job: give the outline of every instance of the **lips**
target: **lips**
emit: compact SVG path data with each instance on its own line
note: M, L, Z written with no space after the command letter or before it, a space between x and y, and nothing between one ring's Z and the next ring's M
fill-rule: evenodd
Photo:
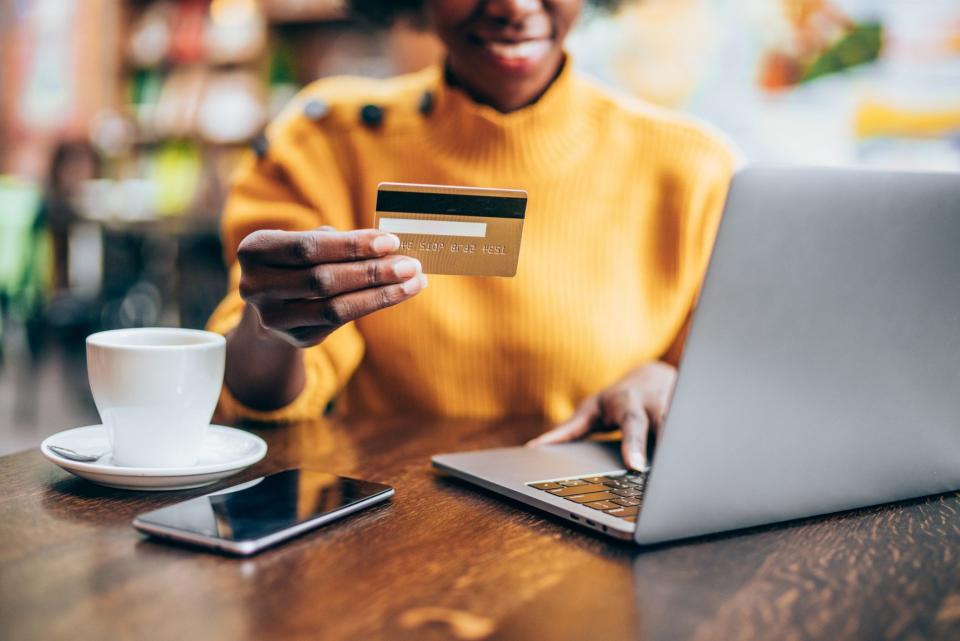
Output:
M515 42L508 42L488 41L484 43L485 48L494 55L501 58L514 61L528 59L538 59L546 55L550 51L552 44L548 38L536 39Z
M523 72L535 67L549 55L553 48L553 40L549 36L523 39L507 40L476 38L475 42L483 51L487 59L506 71Z

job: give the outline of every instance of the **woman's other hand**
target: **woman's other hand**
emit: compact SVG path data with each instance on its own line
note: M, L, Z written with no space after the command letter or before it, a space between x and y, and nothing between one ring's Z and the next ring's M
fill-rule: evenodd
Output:
M392 254L399 248L399 239L394 235L371 229L343 232L325 227L314 231L300 232L261 230L249 235L240 243L237 254L241 269L240 295L255 310L262 328L297 347L308 347L319 343L340 326L381 309L397 304L414 296L428 284L417 259Z
M648 436L656 437L662 425L673 391L677 376L676 369L667 363L655 362L637 368L616 384L584 400L569 420L527 443L531 446L561 443L581 438L592 432L620 429L622 433L622 456L627 466L636 470L647 469L651 452L647 451Z

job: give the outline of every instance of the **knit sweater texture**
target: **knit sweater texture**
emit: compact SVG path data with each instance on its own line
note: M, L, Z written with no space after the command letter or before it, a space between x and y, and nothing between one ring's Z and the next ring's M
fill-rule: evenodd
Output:
M517 274L511 278L429 275L429 287L410 300L344 326L304 353L306 384L301 394L287 406L266 413L243 406L224 388L219 411L228 417L278 421L310 419L321 415L332 400L337 413L354 416L412 415L477 417L540 416L556 422L567 418L581 399L612 384L643 363L659 359L676 362L712 246L736 157L722 138L691 119L603 88L570 69L569 63L542 97L531 105L511 113L500 113L447 84L440 67L386 80L345 77L326 78L307 87L268 129L267 152L246 157L234 179L222 219L222 234L231 276L229 293L210 319L209 329L226 334L238 324L244 303L238 293L237 245L256 229L309 230L326 224L344 230L372 227L379 181L525 189L529 193ZM367 104L381 108L382 123L366 123L360 113Z

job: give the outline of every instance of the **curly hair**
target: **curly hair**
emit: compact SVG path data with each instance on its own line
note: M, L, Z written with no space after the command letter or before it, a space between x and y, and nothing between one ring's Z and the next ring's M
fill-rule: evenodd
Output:
M402 15L420 17L423 6L423 0L348 0L346 4L350 15L362 21L381 26L388 26L398 17ZM597 9L612 11L624 3L624 0L587 0L588 4Z

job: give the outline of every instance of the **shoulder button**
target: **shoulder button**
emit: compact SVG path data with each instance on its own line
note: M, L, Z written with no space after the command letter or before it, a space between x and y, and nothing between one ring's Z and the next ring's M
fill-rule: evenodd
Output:
M382 107L374 104L365 104L360 110L360 117L363 123L369 126L374 127L378 126L383 123L384 115L384 111Z
M329 104L323 100L318 98L315 98L310 100L304 105L303 114L308 118L315 121L322 119L329 113Z
M422 115L427 116L432 112L434 104L434 93L429 90L425 91L420 100L419 107L419 111Z

